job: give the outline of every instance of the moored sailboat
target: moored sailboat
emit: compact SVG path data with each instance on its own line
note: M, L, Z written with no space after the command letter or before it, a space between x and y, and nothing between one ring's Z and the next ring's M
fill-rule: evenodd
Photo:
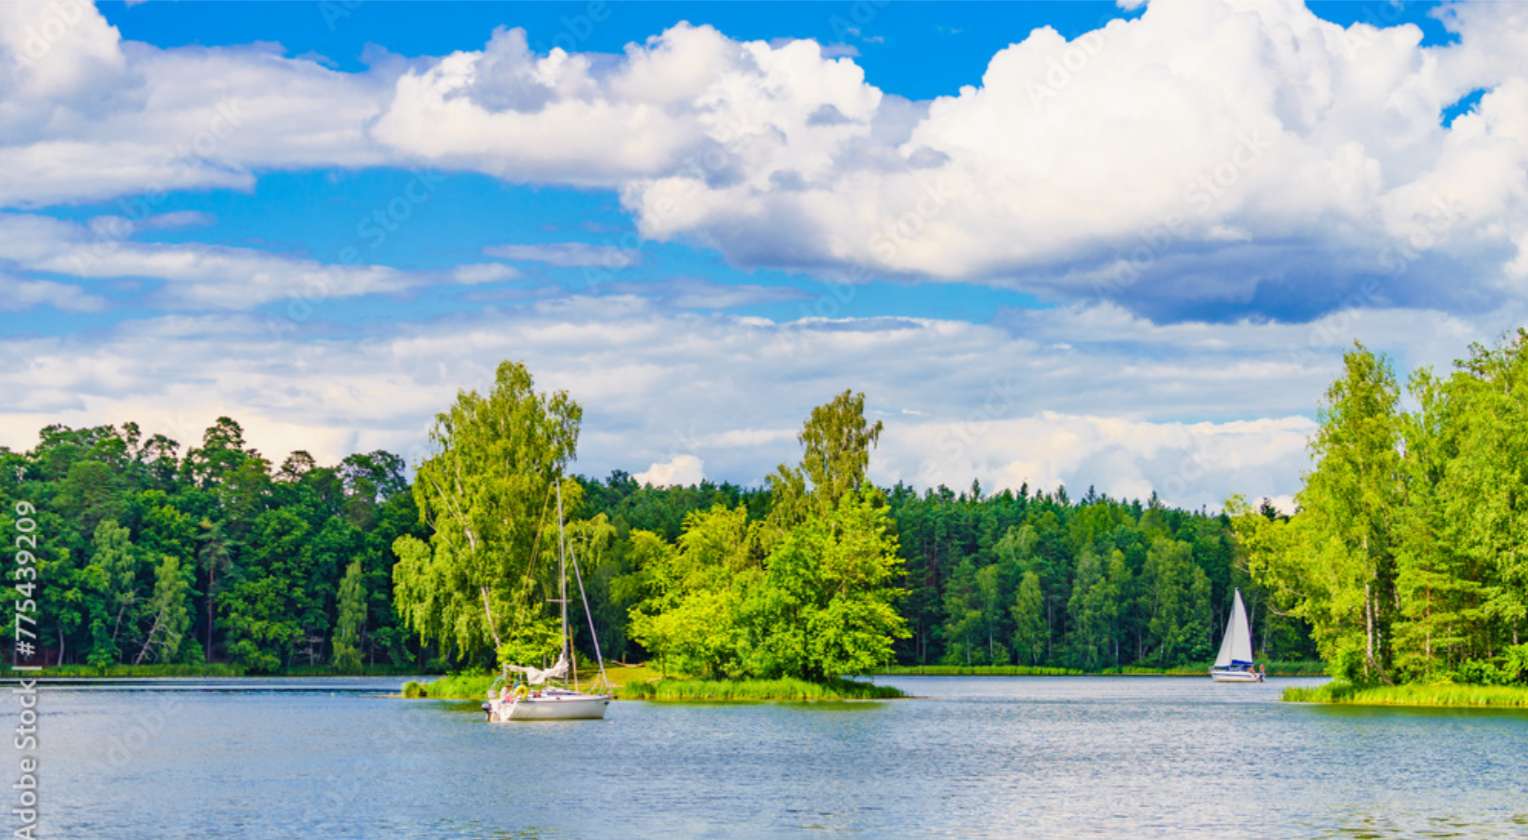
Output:
M502 676L489 688L487 700L481 705L490 722L547 720L602 719L612 696L576 557L572 557L572 565L585 615L590 621L589 628L599 668L598 684L605 689L600 693L588 693L578 690L576 670L570 663L571 639L567 613L567 560L571 553L566 544L560 484L557 490L559 596L561 631L561 652L555 664L546 669L517 665L506 665ZM511 682L510 673L521 675ZM574 679L569 683L570 671Z
M1262 682L1264 673L1256 669L1253 659L1250 629L1244 604L1238 588L1235 592L1232 608L1218 653L1210 674L1215 682Z

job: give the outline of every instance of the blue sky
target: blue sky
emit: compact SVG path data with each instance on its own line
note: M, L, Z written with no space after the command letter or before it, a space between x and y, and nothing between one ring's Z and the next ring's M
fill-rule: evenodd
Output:
M26 447L46 422L159 424L187 443L220 412L237 416L272 458L299 446L328 459L380 445L420 458L430 415L459 387L481 387L498 358L525 359L544 385L569 389L588 409L580 469L628 469L656 482L724 479L751 483L793 453L792 428L811 406L847 386L865 390L890 429L875 475L925 485L1095 484L1108 492L1214 505L1232 491L1286 498L1296 485L1317 400L1345 345L1359 338L1391 354L1398 366L1445 365L1467 345L1522 323L1528 268L1526 13L1511 4L1158 2L1152 3L105 3L93 9L61 0L0 13L0 289L7 301L0 341L25 362L7 384L36 397L0 416L0 444Z

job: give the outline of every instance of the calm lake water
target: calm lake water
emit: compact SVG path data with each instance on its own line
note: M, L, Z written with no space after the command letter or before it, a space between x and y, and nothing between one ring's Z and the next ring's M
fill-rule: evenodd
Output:
M882 837L1105 836L1528 835L1528 715L1331 709L1277 703L1285 679L1254 687L1180 678L884 678L923 699L837 706L612 704L605 722L487 725L471 707L391 698L400 680L180 681L133 686L47 686L42 697L42 836L114 838L295 837L781 837L811 835Z

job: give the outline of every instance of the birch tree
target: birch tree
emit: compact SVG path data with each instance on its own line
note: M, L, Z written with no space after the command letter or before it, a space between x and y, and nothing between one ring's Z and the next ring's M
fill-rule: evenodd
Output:
M413 490L422 518L434 527L428 547L409 535L396 541L395 605L408 626L426 640L439 642L445 651L466 658L529 658L546 644L545 603L538 595L536 555L556 538L556 485L562 481L565 504L571 508L578 499L578 484L562 477L575 453L582 409L565 392L537 393L530 372L521 364L506 361L498 366L493 387L486 395L471 391L459 392L453 407L437 416L429 437L436 452L419 466Z

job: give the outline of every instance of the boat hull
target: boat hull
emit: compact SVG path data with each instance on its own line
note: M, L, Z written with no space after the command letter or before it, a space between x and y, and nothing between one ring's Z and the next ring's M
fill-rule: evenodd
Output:
M1209 673L1213 681L1229 683L1254 683L1263 681L1263 676L1257 672L1238 670L1213 670Z
M547 697L523 697L518 700L494 700L484 704L490 722L504 722L603 719L611 698L606 695L556 695Z

